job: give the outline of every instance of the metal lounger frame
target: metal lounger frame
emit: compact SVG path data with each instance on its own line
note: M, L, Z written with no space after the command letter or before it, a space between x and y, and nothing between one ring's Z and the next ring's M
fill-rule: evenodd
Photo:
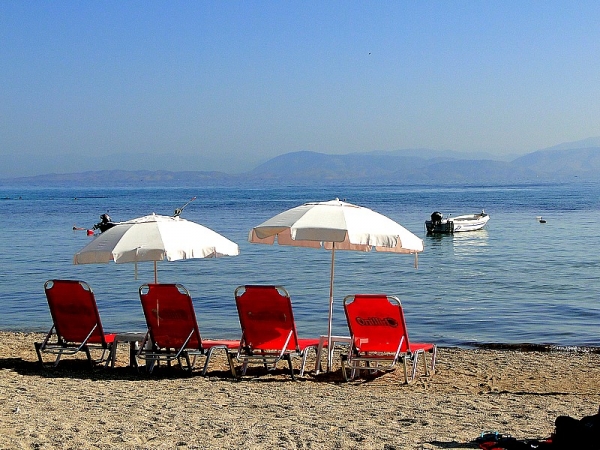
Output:
M52 366L56 367L63 355L74 355L81 351L84 351L89 362L93 365L105 362L107 367L112 360L113 345L109 343L106 347L100 344L88 344L87 342L97 327L96 323L83 342L79 344L69 343L63 340L60 336L56 335L57 341L53 343L49 342L54 334L55 326L53 325L42 343L35 341L34 346L40 363L43 367L44 363L42 353L56 354L56 358ZM91 359L90 349L102 350L102 356L98 359Z
M437 346L434 346L431 358L431 364L428 366L424 350L418 350L414 352L409 352L403 353L397 352L395 355L361 356L352 351L347 354L341 355L342 372L345 380L348 381L354 378L360 370L373 371L393 370L397 362L402 362L404 378L407 384L413 381L416 375L419 357L423 354L423 366L426 376L429 376L435 372L435 364L437 352ZM409 378L408 374L408 363L411 363L411 374ZM387 367L379 366L378 363L387 363ZM347 370L352 371L349 376ZM398 346L401 348L402 343ZM372 366L373 362L376 365Z
M184 370L191 373L195 366L197 357L205 357L206 359L201 372L202 377L206 375L211 357L215 350L222 349L226 352L227 359L230 361L230 353L227 345L217 345L211 346L207 349L197 350L185 349L185 347L193 335L194 330L192 330L185 342L183 347L178 349L159 349L154 346L151 341L149 332L148 331L139 347L136 357L146 362L146 369L150 374L156 365L160 365L160 361L165 362L169 365L176 360Z
M292 336L291 331L282 350L265 351L255 354L252 350L240 345L236 354L234 355L229 354L230 357L235 357L235 359L242 362L242 375L246 374L248 365L252 362L262 363L267 370L274 370L278 362L285 359L288 363L292 379L296 380L293 368L293 364L292 360L297 357L302 358L299 376L303 377L309 350L312 349L317 353L317 345L313 345L307 346L302 352L292 351L286 351L287 345ZM234 366L230 360L230 366L234 377L238 377Z

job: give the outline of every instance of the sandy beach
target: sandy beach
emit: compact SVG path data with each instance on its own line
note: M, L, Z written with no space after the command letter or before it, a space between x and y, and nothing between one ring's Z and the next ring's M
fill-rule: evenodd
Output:
M42 369L37 362L33 344L43 337L36 334L1 332L0 337L0 449L135 449L266 448L307 449L347 448L388 449L455 449L478 448L474 441L483 431L492 430L521 439L542 439L551 435L557 415L569 415L578 418L596 413L600 404L600 354L588 352L541 352L439 348L436 374L430 378L421 377L411 385L402 384L401 370L348 383L344 382L337 363L334 373L315 376L312 371L294 383L284 369L269 373L257 368L241 380L232 380L222 354L213 360L207 376L203 378L198 370L191 376L182 374L179 368L161 367L151 374L140 373L128 366L128 347L119 345L115 369L89 368L83 357L65 359L56 369Z

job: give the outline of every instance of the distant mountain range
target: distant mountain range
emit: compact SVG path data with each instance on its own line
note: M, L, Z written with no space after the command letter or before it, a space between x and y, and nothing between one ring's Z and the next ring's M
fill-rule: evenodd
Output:
M245 173L235 175L219 172L183 171L134 171L116 170L44 175L0 180L0 184L54 185L71 184L118 186L161 185L176 185L185 186L198 185L267 184L346 183L369 184L426 184L437 183L442 185L465 184L588 181L600 181L600 138L591 138L583 141L563 144L541 150L507 161L498 160L489 155L419 149L334 155L305 151L287 153L274 158Z

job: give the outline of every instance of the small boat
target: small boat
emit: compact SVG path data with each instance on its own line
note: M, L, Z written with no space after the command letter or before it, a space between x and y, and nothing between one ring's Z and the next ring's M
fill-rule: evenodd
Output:
M88 230L88 234L94 234L94 230L100 230L100 234L115 226L119 223L113 222L111 218L108 213L100 214L100 222L96 223L92 228L92 231ZM187 206L197 198L195 196L180 208L175 209L173 217L179 217ZM72 230L83 229L78 227L74 226Z
M100 222L96 224L93 226L93 230L99 229L101 233L115 226L117 224L113 222L112 221L110 217L107 213L104 214L100 215Z
M486 225L490 218L490 217L483 209L481 213L464 215L453 217L443 217L443 214L437 211L431 214L431 220L424 221L428 234L438 234L436 233L449 234L459 232L473 231L481 229Z

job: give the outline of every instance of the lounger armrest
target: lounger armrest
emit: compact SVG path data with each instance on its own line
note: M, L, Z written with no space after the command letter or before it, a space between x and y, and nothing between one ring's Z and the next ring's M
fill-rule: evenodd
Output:
M187 345L189 342L195 331L196 330L192 329L189 334L187 338L183 344L179 352L177 353L181 353L187 346Z
M55 326L54 324L53 324L50 330L47 334L44 340L40 345L41 345L41 348L44 348L47 344L54 332Z
M84 340L82 344L82 345L86 345L88 340L89 340L92 335L98 326L97 322L92 328L91 330Z
M248 348L245 344L245 337L243 333L242 336L240 339L238 348L236 354L236 359L239 359L241 356L245 348L247 349Z
M405 337L403 335L402 338L401 338L397 349L395 353L394 359L397 360L401 352L402 346L403 346ZM410 352L410 349L408 349L408 352Z
M354 347L356 348L359 352L363 344L367 344L369 341L369 339L367 338L356 338L358 339L353 339Z
M145 335L140 345L139 346L137 353L137 356L140 357L142 353L146 350L147 343L148 343L150 339L149 340L150 331L148 330Z
M287 348L290 341L295 331L291 330L290 331L282 349L280 354L281 358L287 351ZM296 348L296 352L298 350L297 346Z

